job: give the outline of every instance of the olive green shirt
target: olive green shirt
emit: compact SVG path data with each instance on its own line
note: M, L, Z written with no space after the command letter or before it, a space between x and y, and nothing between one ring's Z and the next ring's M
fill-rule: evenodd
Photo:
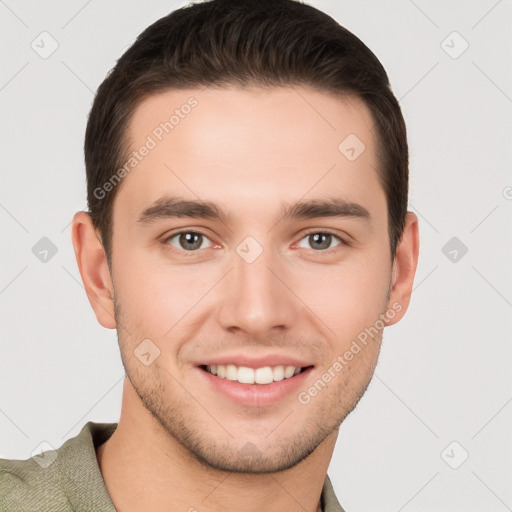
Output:
M88 421L77 436L68 440L59 449L44 452L26 460L18 460L0 459L0 512L117 512L106 488L97 460L96 448L108 439L116 429L118 423L97 423ZM322 506L324 512L344 512L337 499L327 474L322 491Z

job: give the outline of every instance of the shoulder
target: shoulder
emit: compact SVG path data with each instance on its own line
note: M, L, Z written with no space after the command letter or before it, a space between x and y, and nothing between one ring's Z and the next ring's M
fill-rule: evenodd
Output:
M118 424L112 424L88 422L76 437L67 440L60 448L48 450L24 460L0 459L0 512L39 512L43 511L62 512L71 512L75 510L102 510L115 511L101 476L96 459L95 447L108 439Z
M56 467L40 465L34 458L24 460L0 459L0 508L1 512L30 511L52 510L57 512L72 511L63 489L60 473ZM45 452L43 459L52 457L52 452Z

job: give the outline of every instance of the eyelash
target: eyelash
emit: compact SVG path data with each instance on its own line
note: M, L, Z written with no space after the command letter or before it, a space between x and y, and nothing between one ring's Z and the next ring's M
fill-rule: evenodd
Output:
M187 230L181 230L166 237L162 242L166 250L167 250L174 254L178 253L187 257L194 256L199 252L199 249L191 251L187 251L183 249L179 249L173 246L169 242L170 240L182 234L199 234L211 241L207 235L201 231ZM308 249L313 252L319 254L330 252L341 246L347 246L349 245L343 238L329 230L310 230L303 235L297 243L301 241L305 238L313 234L324 234L329 235L337 239L340 243L336 247L319 250Z

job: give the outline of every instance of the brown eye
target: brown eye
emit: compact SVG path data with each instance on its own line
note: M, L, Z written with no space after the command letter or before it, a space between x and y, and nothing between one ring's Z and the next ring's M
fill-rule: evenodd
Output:
M196 250L208 247L207 242L205 247L204 244L208 239L207 237L200 233L190 231L192 232L182 232L176 233L168 238L167 238L166 242L175 247L187 251L192 252Z
M336 241L342 242L340 238L335 235L325 232L315 232L307 235L299 242L299 246L308 249L312 248L313 250L322 251L328 249L330 249L339 244L333 246L332 243ZM301 244L305 239L308 246L301 245Z

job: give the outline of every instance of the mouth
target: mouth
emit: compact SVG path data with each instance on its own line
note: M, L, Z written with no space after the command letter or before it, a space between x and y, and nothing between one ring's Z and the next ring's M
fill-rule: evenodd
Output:
M283 405L285 401L289 402L312 379L315 366L304 360L288 355L268 354L258 357L238 353L229 355L219 356L215 359L203 362L196 365L199 381L203 383L205 393L213 392L223 404L228 403L250 407L270 407L274 410L272 406Z
M215 365L200 365L199 367L205 372L218 378L230 381L235 381L241 384L252 385L259 385L263 386L282 381L292 379L314 367L312 365L304 367L298 367L287 365L265 366L257 368L253 368L245 366L239 366L232 364L220 365L222 364Z

